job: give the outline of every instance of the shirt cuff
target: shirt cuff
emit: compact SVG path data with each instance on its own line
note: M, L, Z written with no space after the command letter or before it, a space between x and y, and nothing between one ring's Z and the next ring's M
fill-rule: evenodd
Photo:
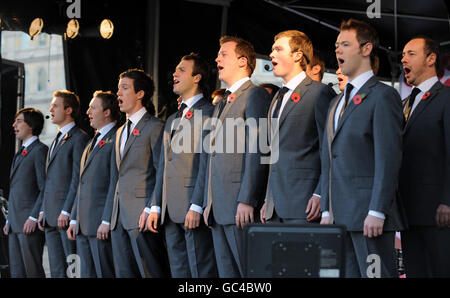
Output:
M317 196L317 197L321 198L321 195L314 193L313 192L313 196Z
M203 209L202 207L195 204L191 204L190 209L191 210L192 210L200 214L203 214Z
M76 225L77 224L77 220L70 220L70 225Z
M385 215L383 213L371 210L370 209L368 214L373 216L384 220L385 219Z
M39 221L35 218L31 216L30 215L28 219L32 220L33 222L37 222Z
M330 215L329 211L323 211L322 214L322 218L325 217L330 217Z
M151 209L147 208L145 208L150 210L148 212L146 211L148 213L155 212L159 214L161 213L161 208L158 206L152 206Z
M102 221L102 224L110 226L110 222L104 221Z
M39 215L40 214L43 214L44 212L45 211L40 211Z
M70 217L70 213L67 212L63 210L62 209L61 214L62 214Z

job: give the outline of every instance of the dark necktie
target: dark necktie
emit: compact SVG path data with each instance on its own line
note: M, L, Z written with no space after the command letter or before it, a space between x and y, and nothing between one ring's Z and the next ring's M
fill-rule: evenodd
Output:
M406 106L404 111L404 115L405 123L406 124L410 116L413 105L416 97L421 91L419 88L413 88L409 97L407 101Z
M58 133L54 140L54 145L51 153L52 157L57 147L59 140L60 137L62 133L60 132L62 131L58 131Z
M25 148L26 147L22 146L21 147L16 153L13 160L13 168L15 164L17 159L22 153L22 152Z
M127 137L125 141L125 147L127 143L130 138L131 129L132 123L132 121L128 119L127 122Z
M219 111L217 115L217 118L219 118L223 110L227 103L227 99L228 97L231 93L231 91L227 90L226 90L222 98L219 102Z
M339 116L339 120L340 120L343 114L345 109L348 104L348 102L350 95L351 92L354 87L352 84L348 83L347 84L345 94L344 103L340 112Z
M282 87L280 91L278 93L276 100L277 103L275 108L272 114L272 118L278 118L279 116L279 114L283 100L284 95L289 91L289 88L285 87Z
M93 150L96 144L97 140L100 135L100 132L97 132L94 137L91 143L91 145L88 152L90 154Z
M184 109L188 106L183 102L180 106L176 114L175 119L181 118L183 114ZM175 124L172 128L171 137L172 138L176 129ZM180 119L179 121L174 120L176 125L179 124Z

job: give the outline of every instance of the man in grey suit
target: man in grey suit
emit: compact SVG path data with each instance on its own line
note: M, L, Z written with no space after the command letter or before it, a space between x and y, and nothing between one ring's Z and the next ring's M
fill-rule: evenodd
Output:
M182 58L173 75L173 91L183 99L178 111L170 116L166 122L165 126L155 189L152 196L151 211L147 221L148 228L153 232L157 232L158 219L165 228L165 235L172 277L181 278L199 278L217 277L217 272L211 233L202 220L203 204L202 196L198 196L199 201L192 202L191 198L195 188L203 186L197 179L204 134L203 125L211 116L215 107L206 100L209 96L208 89L209 67L204 59L196 54L192 53ZM198 116L199 121L194 121Z
M346 260L345 273L346 277L396 277L396 268L394 244L396 231L404 228L396 195L398 176L401 160L401 128L402 122L401 101L396 90L378 81L371 70L371 61L375 56L374 52L378 45L378 36L375 30L365 23L354 19L341 23L341 30L336 42L336 57L343 74L349 76L345 91L334 99L330 106L324 134L321 159L322 163L321 194L322 225L334 223L345 225L347 230L346 243Z
M325 124L326 115L330 101L337 94L328 86L312 80L305 72L306 67L313 54L313 46L308 36L302 32L295 30L282 31L275 36L271 56L274 75L283 79L283 86L272 101L268 116L270 120L270 134L273 161L270 165L265 204L261 209L261 221L304 224L318 220L320 216L320 153L319 149Z
M437 75L439 60L439 45L428 37L423 36L411 39L404 47L402 62L407 83L414 86L410 96L404 100L404 108L405 126L403 130L403 159L400 173L399 188L400 194L405 207L409 228L401 233L401 237L406 277L450 277L450 190L449 186L450 178L450 88L442 85L439 81Z
M23 108L16 113L13 127L17 139L22 141L22 146L14 157L10 172L10 190L8 204L8 219L3 229L4 234L8 235L10 266L11 277L16 278L30 277L35 278L45 278L45 273L42 264L43 249L45 240L42 231L36 229L45 180L45 159L48 149L38 138L43 128L44 120L42 113L38 110L33 108Z
M51 121L58 126L59 131L49 150L46 163L46 176L45 187L43 193L41 212L39 216L39 226L41 230L45 230L46 241L48 249L51 277L57 277L61 278L66 277L67 257L76 252L76 247L75 242L68 239L66 232L69 225L69 219L78 186L81 155L88 140L86 133L76 126L75 121L78 115L80 107L79 97L71 91L64 90L54 92L52 101L50 107Z
M144 231L148 213L143 210L149 201L154 190L164 122L152 116L154 109L151 99L154 91L153 79L141 70L134 69L123 72L120 76L117 92L120 110L126 114L127 122L117 130L114 154L111 161L111 167L116 166L119 174L111 176L111 184L115 186L115 191L108 200L113 200L113 205L111 221L111 236L116 277L165 277L170 275L169 271L166 251L163 237L159 234Z
M81 158L80 177L79 185L74 205L72 209L70 226L67 232L69 239L77 241L77 253L80 257L81 265L81 278L105 277L109 278L114 277L114 271L111 242L109 238L109 232L112 209L112 201L107 201L108 192L114 193L115 186L110 184L111 171L117 172L115 165L111 170L111 158L114 148L116 129L116 125L121 116L116 96L110 92L96 91L86 113L89 117L91 126L97 131L94 138L86 147Z
M261 161L262 156L258 141L261 131L259 127L260 119L266 119L271 96L264 88L254 85L249 79L256 65L256 55L252 44L240 38L225 36L220 39L220 49L216 59L219 77L226 85L227 89L224 97L216 106L213 114L211 132L209 140L212 147L208 148L207 158L207 167L200 169L198 179L205 182L204 201L204 219L206 224L212 227L214 248L218 269L219 277L242 277L245 271L243 267L243 229L246 224L254 221L255 209L261 205L264 197L267 175L267 165ZM193 194L193 200L197 201L204 192L198 191Z

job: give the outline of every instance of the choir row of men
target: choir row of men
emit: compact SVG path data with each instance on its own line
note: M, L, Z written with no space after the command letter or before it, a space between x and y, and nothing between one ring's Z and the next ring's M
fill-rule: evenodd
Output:
M275 36L270 56L275 76L282 78L283 86L272 98L264 88L253 84L249 79L257 63L253 44L238 37L222 36L216 61L219 78L226 86L225 94L213 106L208 99L206 80L209 75L207 62L194 52L181 58L173 74L173 90L180 98L179 109L164 122L155 117L151 100L154 90L152 78L142 71L134 69L123 72L119 78L117 96L111 92L95 91L87 112L91 126L97 131L91 140L74 122L80 109L79 98L71 91L56 91L50 105L51 122L58 126L59 132L49 149L37 139L43 128L43 116L37 109L25 108L17 112L13 126L17 139L24 141L11 166L8 220L3 230L9 237L10 270L13 277L44 277L42 258L44 240L48 247L51 277L67 277L68 256L75 254L79 256L82 277L245 277L244 227L250 223L338 224L346 226L345 277L367 277L368 255L376 254L381 258L380 277L395 277L397 273L394 244L396 231L400 231L407 277L450 277L450 89L438 81L436 73L439 59L439 48L432 39L422 36L412 38L404 47L401 61L407 83L413 86L411 95L402 100L395 89L378 81L372 68L377 66L376 50L379 42L377 32L365 22L351 19L342 23L335 45L341 91L338 96L329 86L313 80L305 72L313 56L313 46L308 36L297 30L283 31ZM173 147L187 135L180 133L200 112L202 119L269 119L269 143L277 138L279 158L272 164L263 164L260 158L271 153L249 151L249 129L245 131L246 150L242 152L175 152ZM191 123L192 149L204 140L206 133L202 127ZM120 111L126 114L126 123L119 127ZM215 143L218 134L210 133L210 145ZM225 125L221 128L225 136L230 133Z

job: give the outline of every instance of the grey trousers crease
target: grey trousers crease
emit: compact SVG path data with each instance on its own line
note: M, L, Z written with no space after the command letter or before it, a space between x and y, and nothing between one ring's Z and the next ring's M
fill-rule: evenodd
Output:
M210 229L201 221L200 226L193 230L189 230L184 227L184 223L182 224L174 223L168 215L164 223L167 248L170 266L172 277L179 278L209 278L218 276L212 237Z
M214 220L212 227L212 232L214 247L214 253L215 253L218 272L220 278L235 278L244 277L244 243L244 232L235 225L223 225L217 224Z
M115 278L111 241L111 239L105 240L100 240L95 236L87 236L80 234L76 236L77 246L77 252L80 257L81 265L81 278Z
M345 277L350 278L367 278L367 268L375 262L367 257L370 255L379 255L380 265L379 277L384 278L393 278L398 276L398 273L395 258L395 232L385 232L380 236L373 238L364 237L363 232L347 232L345 242L346 251L345 256Z
M9 232L8 240L10 263L10 272L12 278L45 278L45 273L42 262L45 238L44 233L36 229L36 231L28 235L21 233Z
M68 256L76 253L76 241L69 240L67 236L66 229L62 230L54 227L45 227L45 238L48 249L49 261L51 276L53 278L63 278L67 277L66 271L68 266L67 259Z
M440 228L429 226L410 226L408 230L401 233L402 250L406 276L416 278L450 278L450 228Z

